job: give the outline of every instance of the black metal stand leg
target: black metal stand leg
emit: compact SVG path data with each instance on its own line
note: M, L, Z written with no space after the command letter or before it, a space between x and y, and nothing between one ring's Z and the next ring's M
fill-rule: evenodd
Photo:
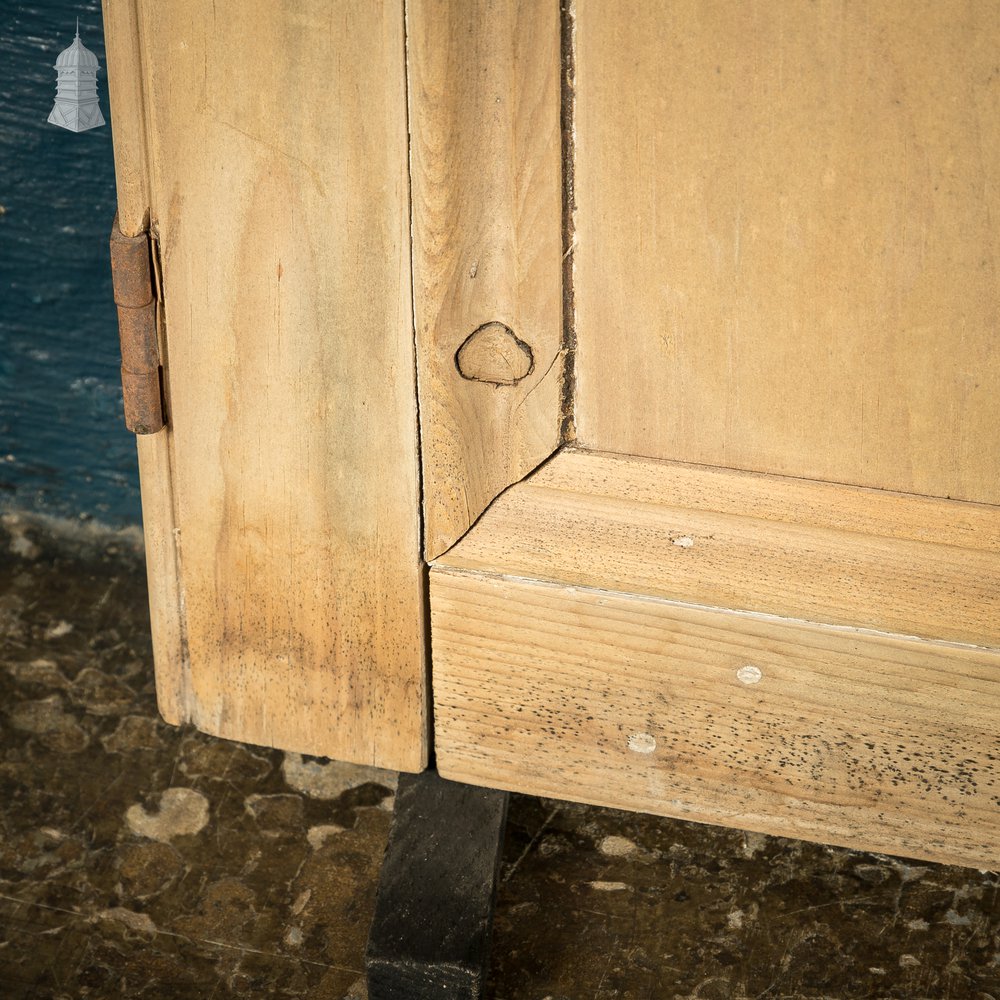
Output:
M479 1000L483 994L509 793L446 781L431 770L419 775L400 776L389 840L381 873L366 959L369 1000Z

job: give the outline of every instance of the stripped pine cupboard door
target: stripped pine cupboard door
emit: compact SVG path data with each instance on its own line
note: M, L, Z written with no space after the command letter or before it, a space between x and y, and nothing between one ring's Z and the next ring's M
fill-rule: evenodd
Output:
M415 368L411 308L404 20L402 2L317 2L104 0L121 231L134 236L148 225L155 239L162 287L161 344L168 428L139 442L158 695L164 718L228 738L407 770L425 767L427 703L417 448Z
M1000 851L1000 462L997 252L1000 248L1000 17L989 3L807 2L729 4L722 0L281 2L105 0L122 236L151 233L168 426L139 440L158 690L164 717L234 739L416 771L426 765L429 686L424 655L431 640L436 766L448 778L963 864L994 866Z

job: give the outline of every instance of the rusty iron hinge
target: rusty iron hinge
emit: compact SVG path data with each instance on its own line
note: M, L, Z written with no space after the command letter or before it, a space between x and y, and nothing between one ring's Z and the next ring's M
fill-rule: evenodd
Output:
M156 294L151 269L152 248L149 234L145 232L133 237L121 234L116 214L110 240L114 300L117 306L122 360L121 372L126 426L135 434L152 434L162 429L165 424L156 320Z

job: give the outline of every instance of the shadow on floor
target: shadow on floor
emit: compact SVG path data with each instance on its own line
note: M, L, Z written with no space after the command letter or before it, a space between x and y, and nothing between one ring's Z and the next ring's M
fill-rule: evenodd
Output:
M73 531L8 513L0 525L0 998L269 998L364 999L362 958L392 807L395 774L227 742L163 724L156 714L140 541L134 532ZM1000 1000L1000 879L993 873L919 863L616 811L517 796L512 799L494 940L491 1000L709 1000L871 997Z

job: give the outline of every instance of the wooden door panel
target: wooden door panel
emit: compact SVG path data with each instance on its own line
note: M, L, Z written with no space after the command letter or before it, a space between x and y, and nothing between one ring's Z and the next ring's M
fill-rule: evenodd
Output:
M580 0L576 5L575 116L577 411L578 440L584 447L1000 504L1000 426L994 408L1000 385L997 258L1000 247L1000 16L992 3L861 2L833 0L733 4L724 0Z
M165 374L169 427L143 446L143 492L156 621L158 691L164 716L228 738L412 770L424 767L426 712L414 354L411 315L404 25L402 3L139 2L135 5L108 3L110 77L122 215L134 226L147 213L162 260Z

